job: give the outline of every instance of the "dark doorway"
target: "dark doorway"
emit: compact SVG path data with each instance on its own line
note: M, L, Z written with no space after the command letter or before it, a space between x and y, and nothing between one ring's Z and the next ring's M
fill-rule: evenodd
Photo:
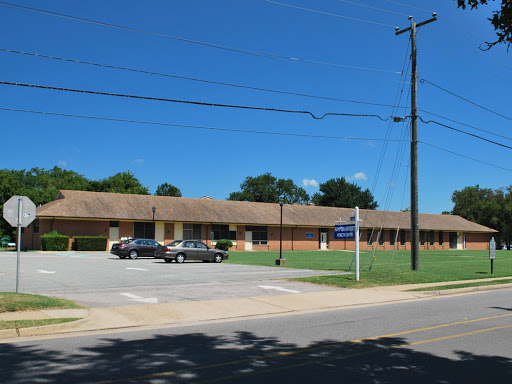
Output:
M455 232L450 232L449 235L450 249L456 249L457 247L457 233Z

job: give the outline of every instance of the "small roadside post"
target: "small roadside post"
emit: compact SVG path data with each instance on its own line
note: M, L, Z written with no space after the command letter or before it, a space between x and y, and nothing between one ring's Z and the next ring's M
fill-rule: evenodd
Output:
M26 196L13 196L3 205L3 217L10 225L17 228L17 256L16 279L16 293L19 293L19 280L20 258L21 234L21 228L26 227L36 218L36 205Z
M354 210L354 215L348 220L343 220L335 221L335 223L340 223L340 225L335 225L334 237L338 239L355 239L355 252L354 257L356 262L355 265L355 277L356 281L359 281L360 268L359 263L359 207L356 206ZM343 223L350 223L348 224L341 224Z
M493 274L493 262L495 258L496 252L496 243L494 239L494 237L492 237L490 241L489 252L489 257L491 264L491 274Z

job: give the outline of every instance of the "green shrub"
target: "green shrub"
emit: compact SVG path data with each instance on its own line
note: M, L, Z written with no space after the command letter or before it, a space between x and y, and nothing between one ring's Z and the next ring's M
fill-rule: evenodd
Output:
M107 247L108 238L102 236L74 236L74 248L78 251L105 251Z
M55 230L52 231L41 236L42 248L45 251L67 251L69 248L69 236L61 235Z
M217 241L215 247L217 249L222 249L220 250L228 251L230 247L234 246L233 245L232 241L231 241L227 239L221 239Z

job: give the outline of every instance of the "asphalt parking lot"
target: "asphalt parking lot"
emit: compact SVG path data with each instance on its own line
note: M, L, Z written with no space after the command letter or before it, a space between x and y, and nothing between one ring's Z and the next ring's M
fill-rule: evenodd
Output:
M109 253L88 253L68 252L42 253L29 252L21 254L19 286L20 292L41 294L70 299L82 305L90 307L99 307L221 299L311 292L334 289L334 288L281 280L285 278L340 274L336 272L292 269L288 268L190 262L181 264L173 263L166 263L162 260L149 258L129 259L121 259ZM16 287L16 252L1 252L0 257L0 292L14 292Z

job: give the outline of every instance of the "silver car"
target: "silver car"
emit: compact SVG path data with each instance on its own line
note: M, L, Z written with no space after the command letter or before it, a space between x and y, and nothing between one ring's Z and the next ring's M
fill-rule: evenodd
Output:
M213 262L220 263L224 260L228 259L228 254L226 251L208 247L204 242L188 240L176 240L155 252L155 258L163 259L167 262L175 261L178 263L182 263L186 260L200 260L204 262Z

